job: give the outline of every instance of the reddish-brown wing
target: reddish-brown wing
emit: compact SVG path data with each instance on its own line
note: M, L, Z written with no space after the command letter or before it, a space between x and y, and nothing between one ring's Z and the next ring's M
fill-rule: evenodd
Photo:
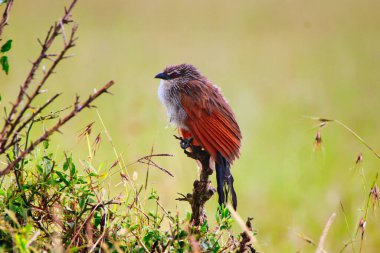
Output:
M239 157L239 153L241 136L240 129L236 121L233 113L230 107L217 87L212 84L206 79L201 81L197 80L190 81L185 85L183 85L180 94L180 101L188 116L185 122L186 125L196 141L200 143L203 148L209 152L215 160L218 152L231 163L237 158Z

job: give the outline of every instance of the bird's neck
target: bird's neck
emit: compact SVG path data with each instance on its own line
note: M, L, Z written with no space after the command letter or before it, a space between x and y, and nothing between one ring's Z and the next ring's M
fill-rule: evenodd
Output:
M184 123L187 116L180 102L180 97L179 90L177 84L171 81L162 80L159 87L158 91L158 95L161 101L167 109L169 120L172 124L178 127L187 129L186 125Z

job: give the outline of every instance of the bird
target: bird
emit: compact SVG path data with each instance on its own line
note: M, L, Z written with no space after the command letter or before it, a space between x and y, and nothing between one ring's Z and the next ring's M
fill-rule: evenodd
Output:
M201 146L211 157L210 162L214 162L216 174L218 201L219 205L226 204L229 192L231 192L232 207L236 210L237 206L237 196L233 185L234 179L231 173L230 168L233 163L240 155L240 151L242 135L234 114L229 104L221 92L220 88L214 84L195 67L190 64L181 64L177 65L169 65L162 72L157 74L155 78L161 79L158 91L158 96L162 103L166 108L170 122L177 127L181 137L192 141L192 144Z

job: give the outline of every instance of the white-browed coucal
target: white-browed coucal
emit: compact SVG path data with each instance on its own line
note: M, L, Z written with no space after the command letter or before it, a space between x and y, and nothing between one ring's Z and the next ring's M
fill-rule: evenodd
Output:
M156 75L161 81L158 91L159 98L165 106L171 123L178 127L181 137L187 139L191 139L194 145L200 146L207 151L215 164L217 184L217 189L219 197L218 201L220 205L226 202L230 191L233 206L235 210L237 206L237 199L233 184L234 180L230 171L230 166L235 159L239 157L242 136L239 126L236 121L234 114L230 106L222 94L219 88L198 71L193 65L187 64L167 66L163 72Z

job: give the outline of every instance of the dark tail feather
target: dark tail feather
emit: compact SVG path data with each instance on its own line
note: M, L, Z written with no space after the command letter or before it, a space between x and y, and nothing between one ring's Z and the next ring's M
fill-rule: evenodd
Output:
M219 205L223 205L222 204L227 202L229 192L231 192L231 196L233 208L236 210L237 206L237 197L233 185L234 180L232 175L230 171L230 165L228 161L219 153L218 153L215 166L216 170L217 187L218 195L219 196L218 201Z
M218 200L219 205L223 205L221 204L225 203L225 196L223 187L224 185L224 172L223 174L224 168L223 170L222 166L218 160L215 165L216 175L217 184Z

